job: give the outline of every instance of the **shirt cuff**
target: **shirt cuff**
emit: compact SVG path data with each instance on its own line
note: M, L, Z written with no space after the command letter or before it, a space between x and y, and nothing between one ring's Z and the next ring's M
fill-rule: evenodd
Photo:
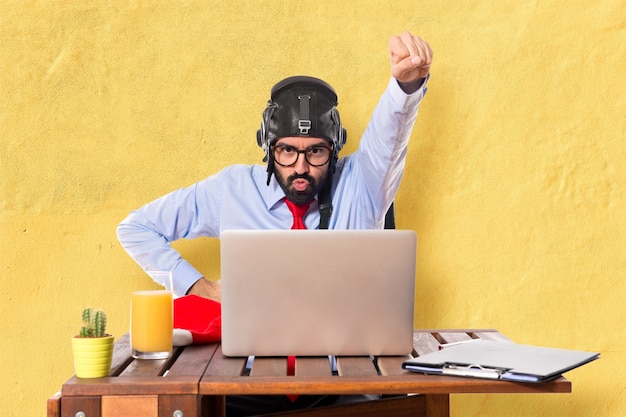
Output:
M420 102L426 93L427 89L427 84L430 77L429 73L422 81L421 85L414 93L408 94L403 91L398 82L395 78L391 77L389 84L389 90L392 97L394 101L402 107L412 104L415 100L416 101Z
M192 266L187 261L183 260L176 266L172 272L173 292L177 295L184 296L194 283L204 276Z
M426 78L421 78L409 83L403 83L399 81L398 82L399 85L404 92L408 94L412 94L422 87L424 83L426 80Z

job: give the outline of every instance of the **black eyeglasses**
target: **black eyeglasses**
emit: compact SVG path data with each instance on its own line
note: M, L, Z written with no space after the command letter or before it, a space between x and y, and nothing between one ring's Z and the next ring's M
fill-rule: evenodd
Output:
M274 159L277 164L284 167L292 166L296 164L300 154L304 154L305 159L309 165L317 167L325 165L329 161L332 151L332 147L328 147L320 145L312 146L302 150L296 149L295 147L287 145L276 145L274 148Z

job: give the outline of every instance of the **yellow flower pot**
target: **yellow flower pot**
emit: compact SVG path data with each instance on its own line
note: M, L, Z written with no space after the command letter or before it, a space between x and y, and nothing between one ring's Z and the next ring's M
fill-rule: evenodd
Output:
M113 336L108 335L103 337L72 337L72 347L74 359L74 364L76 376L80 378L97 378L109 376L111 366L114 340Z

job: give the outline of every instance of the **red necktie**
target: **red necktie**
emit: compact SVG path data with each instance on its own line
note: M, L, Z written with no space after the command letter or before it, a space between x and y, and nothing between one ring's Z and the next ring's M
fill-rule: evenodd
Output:
M299 229L307 229L303 221L303 217L307 212L311 202L302 205L298 205L289 200L285 198L285 202L293 216L293 224L291 228L292 230ZM287 356L287 376L295 376L295 368L296 356ZM298 395L286 395L293 403L298 397Z
M298 205L289 200L285 198L285 202L291 212L293 216L293 224L291 228L292 230L297 229L307 229L303 221L303 217L307 212L311 202L302 205Z

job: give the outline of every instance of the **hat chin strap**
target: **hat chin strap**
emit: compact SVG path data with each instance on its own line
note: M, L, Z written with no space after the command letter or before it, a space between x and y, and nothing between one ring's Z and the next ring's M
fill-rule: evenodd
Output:
M274 173L274 168L275 170L274 163L274 158L273 153L270 148L266 157L267 161L267 168L266 170L268 174L267 179L266 185L269 186L271 179L271 178Z
M319 229L324 230L328 229L329 225L329 221L332 214L333 207L330 192L331 192L332 176L333 175L329 175L324 186L319 194L318 205L320 214L320 218Z

